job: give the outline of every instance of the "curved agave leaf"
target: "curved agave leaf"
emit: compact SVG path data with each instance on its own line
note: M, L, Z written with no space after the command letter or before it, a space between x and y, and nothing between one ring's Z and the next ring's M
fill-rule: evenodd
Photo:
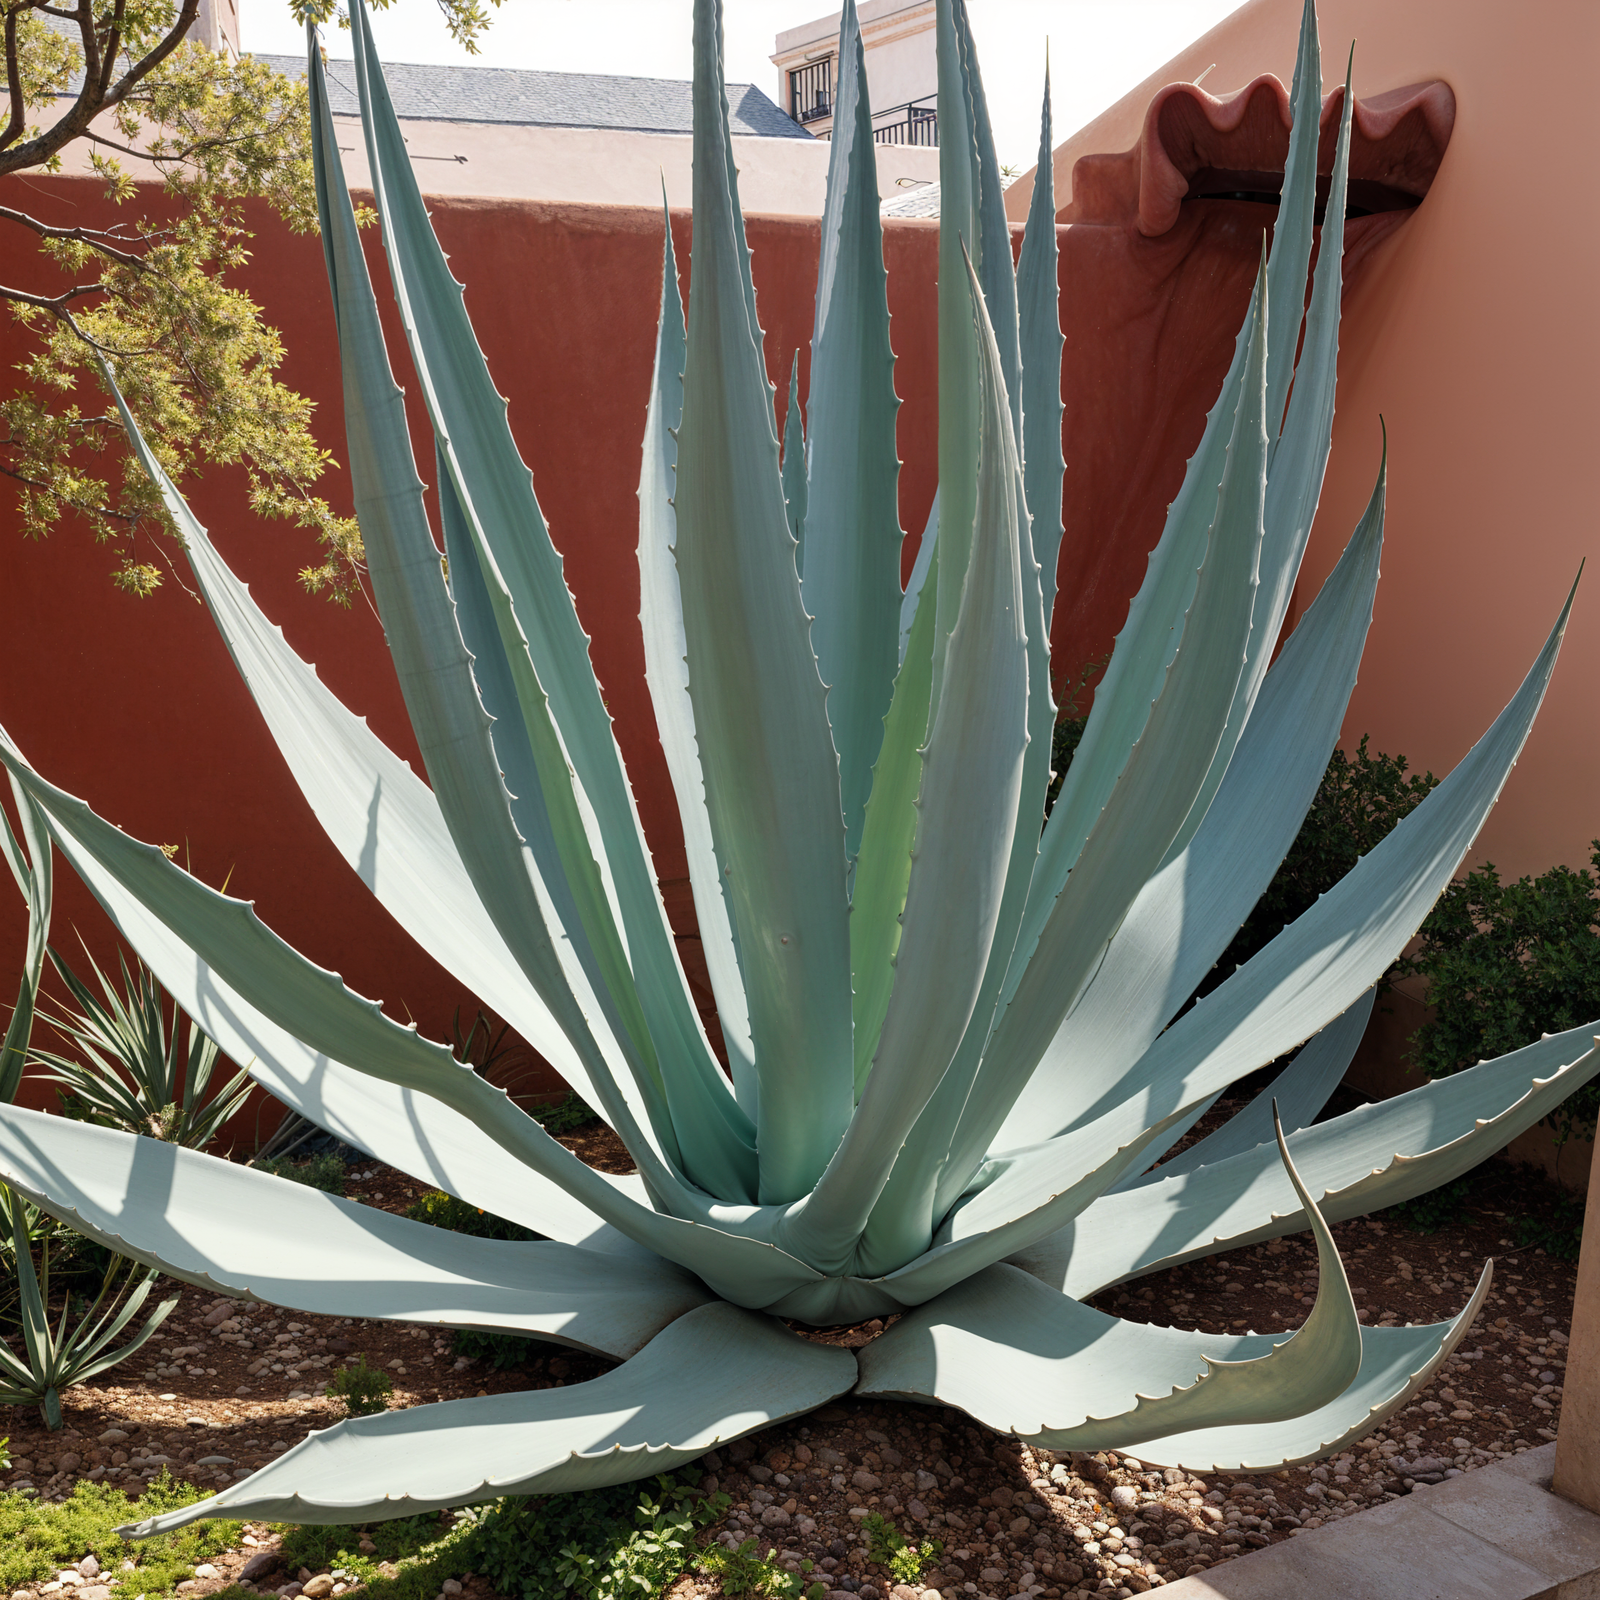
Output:
M788 1221L784 1236L807 1242L798 1252L820 1266L843 1268L889 1176L906 1135L938 1084L972 1018L1002 910L1029 744L1030 663L1027 627L1039 623L1024 610L1023 564L1026 532L1021 473L996 347L975 273L967 263L983 368L977 509L972 549L958 621L947 646L945 686L921 754L922 775L894 979L870 1073L857 1110L832 1161L809 1197Z
M1227 729L1208 777L1169 852L1169 860L1185 847L1201 825L1220 786L1250 716L1285 621L1316 509L1331 446L1343 251L1329 248L1319 260L1304 353L1294 376L1294 389L1284 433L1271 439L1257 614ZM1323 232L1324 240L1342 242L1353 106L1348 74ZM1309 156L1290 147L1291 169L1298 159L1314 178L1321 69L1312 62L1295 115L1297 129L1304 125ZM1305 274L1305 257L1299 237L1294 241L1293 278L1273 301L1269 269L1269 298L1274 314L1290 307L1294 333L1280 338L1273 348L1293 347L1298 332ZM1274 425L1282 413L1283 391L1272 394L1269 372L1268 415ZM1308 189L1294 196L1291 213L1310 210L1312 195ZM1314 16L1302 36L1302 56L1309 36L1311 55L1315 56ZM1285 176L1286 199L1302 178L1302 171ZM1304 248L1309 249L1309 217L1300 216Z
M641 1252L619 1257L554 1242L514 1242L463 1236L160 1141L11 1107L0 1107L0 1170L6 1182L78 1232L184 1282L310 1313L515 1331L620 1358L631 1356L667 1325L711 1296L689 1273Z
M1332 889L1222 985L1158 1037L1138 1066L1146 1105L1153 1110L1178 1101L1192 1103L1289 1050L1343 1011L1393 963L1465 856L1522 748L1554 668L1576 589L1576 582L1535 663L1501 714L1446 779Z
M385 1017L376 1003L359 998L333 974L313 966L267 928L247 904L216 893L169 862L160 850L131 841L76 799L42 780L0 731L0 755L49 820L56 840L105 904L114 898L92 880L95 866L174 937L168 949L148 939L130 941L182 1006L220 1043L233 1030L225 1013L213 1024L197 979L214 975L274 1024L323 1056L386 1082L430 1096L456 1111L528 1169L558 1185L589 1211L646 1247L691 1269L732 1302L764 1305L821 1274L768 1244L650 1209L631 1198L628 1185L614 1183L579 1160L488 1083L437 1045ZM680 1188L673 1196L687 1205L694 1195ZM229 1045L239 1060L258 1053ZM743 1219L740 1208L727 1208L732 1221Z
M769 391L753 311L747 251L733 183L725 98L720 86L720 7L712 0L697 0L695 12L694 257L685 372L685 403L678 439L676 556L688 650L689 683L709 814L734 908L759 1080L758 1135L763 1203L792 1201L809 1190L832 1156L853 1109L848 910L838 764L795 567L782 490Z
M852 1387L858 1367L850 1351L802 1340L773 1319L716 1303L688 1312L622 1367L584 1384L424 1406L341 1422L313 1434L247 1479L189 1507L122 1528L125 1536L144 1537L222 1514L314 1524L355 1522L412 1514L504 1495L564 1492L626 1482L682 1465L714 1446L815 1408Z
M977 969L982 973L957 1050L942 1078L905 1107L897 1125L895 1169L875 1207L857 1253L861 1271L892 1270L925 1248L932 1234L938 1177L954 1127L989 1038L997 1000L1011 962L1038 855L1038 841L1048 787L1056 710L1051 692L1049 643L1039 564L1033 555L1023 471L1010 472L1017 532L1020 614L1026 637L1026 727L1019 782L1014 792L1014 828L998 823L997 842L1009 833L1010 843L1001 878L1002 888L987 952ZM996 407L993 391L1001 376L997 345L988 336L987 314L980 321L986 436L998 440L1007 409L1003 392ZM950 901L913 912L908 899L905 907L914 924L923 916L949 940ZM981 520L991 497L989 450L980 449L978 514ZM967 848L956 835L947 847L958 854ZM975 534L973 562L977 562L979 534ZM956 915L956 927L966 926L964 916Z
M131 448L157 487L184 540L186 557L219 632L302 793L337 851L418 944L483 998L524 1036L590 1104L602 1102L578 1053L532 990L471 886L432 792L420 778L332 694L255 604L247 589L227 566L139 432L108 368L103 370L119 409ZM619 1084L639 1118L646 1112L627 1076Z
M751 1129L730 1098L705 1037L677 956L624 768L570 594L508 425L505 401L496 392L465 312L463 293L438 246L386 91L363 6L351 16L374 191L389 253L392 278L441 454L474 544L530 735L563 859L605 978L594 985L601 1003L624 1019L639 1055L639 1067L665 1097L671 1117L656 1113L657 1133L670 1152L676 1144L691 1172L736 1194L752 1175ZM617 881L602 885L597 859ZM543 732L552 715L560 736Z
M826 201L822 217L810 384L810 428L806 443L805 538L802 594L819 672L828 686L827 711L838 756L848 859L855 860L861 845L863 818L896 674L896 621L901 603L896 418L899 403L895 395L874 139L855 0L846 0L841 16Z
M803 580L807 474L805 427L799 396L799 365L800 353L797 348L791 363L789 394L784 423L781 468L781 478L791 535L796 541L796 567ZM680 381L675 404L676 413L681 415L681 365L677 376ZM678 335L681 341L683 333L681 299L678 305L679 322Z
M738 1103L752 1123L757 1113L758 1093L744 984L723 874L707 812L688 681L682 607L672 549L676 534L672 500L677 453L676 433L681 417L686 334L668 211L664 203L663 286L657 345L641 467L639 559L641 600L640 615L647 678L658 732L672 781L684 838L698 925ZM790 429L799 438L796 371L791 380ZM804 493L803 440L794 471L801 497ZM796 504L786 482L791 517Z
M1381 468L1371 501L1339 561L1269 672L1219 797L1184 854L1163 866L1139 893L1082 1002L1063 1024L996 1137L997 1148L1036 1141L1040 1128L1064 1129L1115 1104L1146 1049L1209 969L1271 880L1315 795L1343 722L1371 619L1382 548L1385 474ZM1093 1076L1072 1070L1083 1059L1097 1062Z
M180 1005L237 1060L249 1061L249 1073L279 1100L347 1142L426 1183L558 1240L599 1249L610 1229L555 1182L528 1167L478 1129L471 1120L432 1097L358 1072L310 1047L256 1009L91 856L69 838L61 843L65 856L121 932ZM638 1178L611 1180L622 1191L648 1204Z
M1060 324L1059 252L1056 233L1050 81L1047 50L1039 149L1032 196L1016 275L1022 379L1022 451L1034 557L1041 570L1043 616L1047 641L1056 597L1060 546L1063 535L1062 499L1065 464L1062 446L1063 405L1061 387L1064 336Z
M861 1395L884 1394L957 1406L999 1432L1021 1436L1053 1450L1121 1449L1167 1433L1278 1422L1315 1411L1335 1400L1358 1377L1363 1336L1337 1254L1320 1231L1321 1288L1316 1306L1301 1329L1288 1336L1202 1334L1120 1321L1054 1291L1022 1271L1003 1265L991 1267L907 1315L860 1352ZM1123 1408L1103 1417L1091 1410L1105 1403Z
M311 51L312 112L321 132L313 152L345 382L345 415L353 496L364 537L368 568L396 671L433 791L476 892L525 974L583 1060L614 1128L653 1184L670 1186L678 1179L678 1154L651 1062L629 1038L603 981L594 1007L584 1004L573 966L561 961L558 920L532 852L517 831L494 743L423 507L400 391L392 376L341 166L328 156L336 144L327 105L320 52ZM616 1081L630 1071L644 1098L657 1144L634 1118ZM612 1028L598 1031L589 1020L596 1010L608 1016Z
M1367 1027L1377 993L1373 988L1302 1047L1291 1063L1246 1107L1213 1132L1138 1178L1122 1180L1111 1192L1121 1192L1156 1181L1165 1181L1270 1142L1276 1115L1293 1132L1309 1125L1341 1082ZM1188 1131L1203 1112L1195 1112L1175 1126L1176 1138Z
M1304 0L1295 67L1290 92L1292 123L1280 203L1273 227L1274 250L1267 281L1269 316L1281 330L1269 355L1267 378L1267 418L1275 453L1295 370L1306 278L1313 238L1322 87L1322 74L1315 0ZM1336 177L1329 190L1329 211L1323 238L1342 239L1344 185Z
M0 1104L14 1101L24 1072L48 943L52 903L53 870L48 831L27 795L13 779L12 785L23 843L19 843L7 817L0 810L0 845L28 907L28 925L23 974L16 1003L0 1049Z
M1576 1088L1600 1072L1593 1024L1539 1041L1507 1056L1294 1133L1287 1142L1323 1214L1335 1222L1398 1203L1460 1176L1546 1115ZM1272 1147L1267 1144L1169 1179L1160 1178L1127 1193L1102 1198L1086 1209L1071 1230L1010 1257L1016 1264L1081 1298L1131 1277L1224 1250L1298 1231L1305 1226L1303 1207L1276 1175Z
M1265 482L1264 370L1267 347L1263 261L1257 284L1244 376L1206 552L1179 649L1144 731L1031 948L1024 925L1013 961L1026 964L1008 999L1002 991L998 1016L954 1139L935 1207L937 1215L963 1190L998 1128L1072 1006L1092 978L1133 900L1159 864L1212 764L1245 657L1256 587Z
M1458 1317L1442 1323L1399 1328L1363 1327L1361 1368L1355 1380L1336 1400L1301 1417L1282 1422L1240 1427L1223 1427L1141 1441L1138 1447L1139 1460L1155 1465L1182 1464L1189 1470L1240 1473L1269 1472L1325 1458L1382 1425L1426 1386L1473 1325L1488 1295L1493 1275L1492 1262L1486 1264L1472 1296Z
M923 588L932 570L936 548L939 513L939 496L936 488L914 562L912 571L901 600L898 654L903 666Z
M922 780L922 747L927 735L932 690L933 646L939 577L932 515L917 562L929 557L920 579L913 571L918 597L914 621L910 624L865 812L862 846L854 874L850 921L855 1094L864 1092L892 993L916 827L916 801Z

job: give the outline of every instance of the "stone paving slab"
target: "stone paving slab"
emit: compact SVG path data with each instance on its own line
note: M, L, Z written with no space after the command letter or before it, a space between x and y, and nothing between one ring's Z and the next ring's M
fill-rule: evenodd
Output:
M1160 1592L1171 1600L1282 1600L1298 1594L1352 1600L1600 1600L1600 1518L1549 1491L1556 1447L1552 1444L1372 1508L1167 1586Z

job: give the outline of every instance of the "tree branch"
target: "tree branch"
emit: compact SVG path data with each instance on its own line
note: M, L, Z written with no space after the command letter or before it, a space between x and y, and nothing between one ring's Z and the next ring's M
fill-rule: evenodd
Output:
M5 46L7 89L10 109L5 129L0 134L0 149L4 149L20 136L25 126L25 108L21 83L17 36L18 10L9 10L6 15Z
M0 285L0 300L8 300L15 303L30 305L47 310L69 322L81 337L86 337L68 315L67 308L70 301L88 294L108 291L108 286L102 283L78 285L53 298L39 295L23 290Z
M185 37L197 16L199 0L183 0L174 24L148 54L128 68L115 85L107 89L114 67L126 0L117 0L106 42L111 47L104 50L94 26L91 0L79 0L78 10L66 13L36 2L29 8L78 22L85 53L84 83L72 107L48 130L0 155L0 174L43 163L69 143L86 133L95 115L120 103L134 87L170 56Z
M142 519L143 513L130 514L118 511L109 506L87 508L61 495L48 483L13 470L0 461L0 474L29 487L41 490L78 509L90 509L95 514L134 527Z
M151 270L147 262L140 256L121 249L111 242L111 236L104 230L93 230L80 227L64 228L50 226L26 214L0 205L0 221L9 221L28 228L42 238L85 243L98 252L124 265L143 271Z

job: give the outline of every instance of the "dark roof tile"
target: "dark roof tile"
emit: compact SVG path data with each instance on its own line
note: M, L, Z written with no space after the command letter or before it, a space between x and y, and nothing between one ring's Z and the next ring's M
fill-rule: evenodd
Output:
M397 114L401 119L610 129L660 133L692 132L691 85L689 81L467 66L385 63L384 71ZM806 139L812 138L753 84L727 85L733 134ZM330 58L326 65L333 113L358 114L353 61ZM266 54L261 58L279 71L296 78L305 74L302 58Z

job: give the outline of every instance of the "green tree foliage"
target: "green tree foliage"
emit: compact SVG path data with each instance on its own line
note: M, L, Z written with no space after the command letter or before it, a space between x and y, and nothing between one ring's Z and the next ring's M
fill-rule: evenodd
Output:
M22 210L14 187L0 210L5 269L0 298L26 330L24 356L0 402L0 472L17 483L21 529L37 539L70 519L115 548L114 581L131 594L146 595L161 583L171 522L148 478L133 461L97 364L109 358L146 436L173 477L189 481L209 465L242 464L256 514L287 520L315 535L318 556L300 572L306 586L347 604L358 588L363 546L354 519L340 516L313 489L331 458L312 434L312 403L276 380L284 345L234 279L249 255L246 201L265 200L298 233L317 228L305 86L248 57L235 61L187 40L200 0L0 0L7 88L0 138L0 174L60 171L71 146L82 147L117 214L106 226L65 225L46 205ZM478 0L438 0L454 36L471 50L488 19ZM326 20L333 0L294 4L298 15ZM134 181L155 172L161 187Z
M1596 840L1591 857L1595 871L1557 866L1541 875L1504 884L1492 862L1449 886L1423 926L1418 945L1401 965L1403 970L1425 975L1436 1014L1414 1037L1412 1059L1430 1078L1446 1075L1593 1019L1600 1008L1600 842ZM1587 1136L1595 1127L1600 1092L1586 1086L1562 1104L1550 1120L1563 1142L1575 1130Z

